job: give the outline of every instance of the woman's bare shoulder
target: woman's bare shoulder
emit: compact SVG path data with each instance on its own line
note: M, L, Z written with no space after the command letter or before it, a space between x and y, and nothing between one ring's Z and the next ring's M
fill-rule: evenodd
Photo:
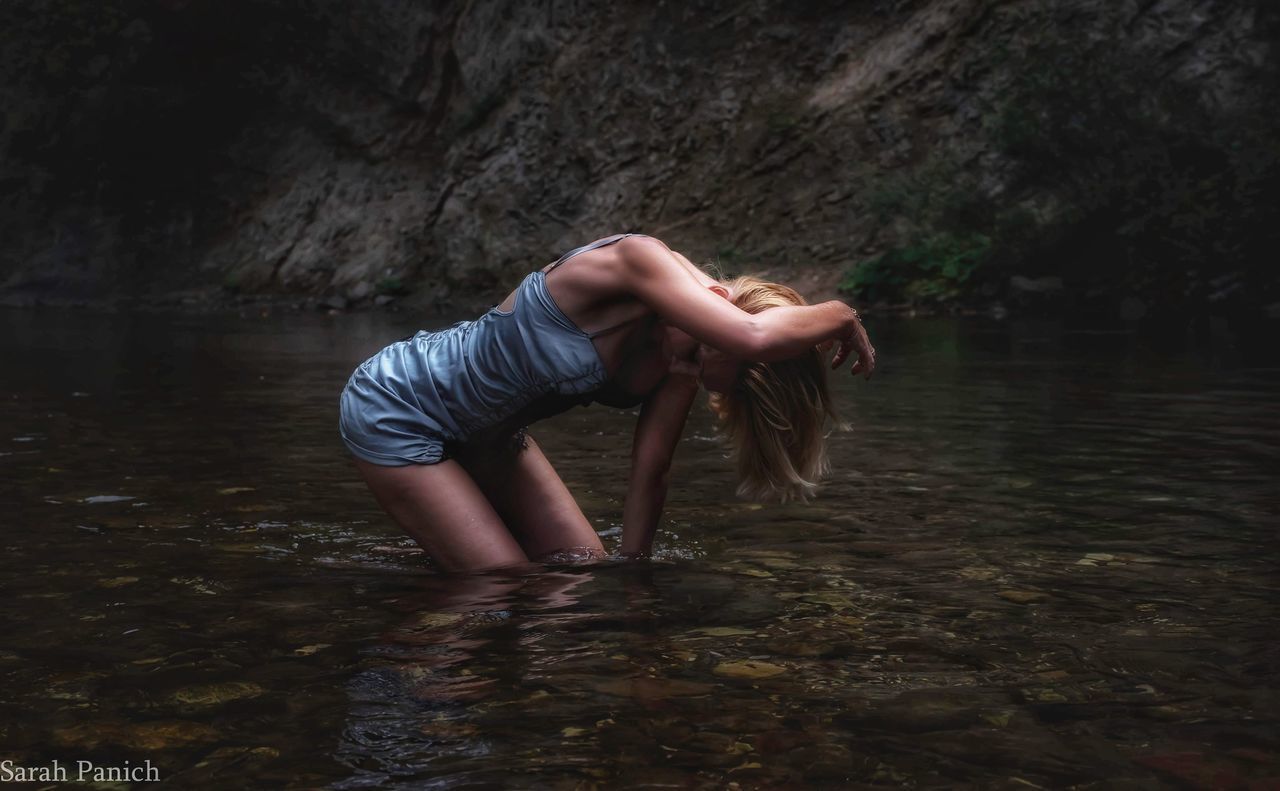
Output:
M621 239L618 245L627 244L628 248L622 251L624 255L644 255L651 256L655 253L666 253L661 257L673 263L673 268L682 269L692 276L703 285L711 285L718 282L701 268L696 265L684 254L672 248L664 241L656 237L638 234Z
M635 233L628 235L617 241L617 247L620 251L637 252L658 250L671 252L670 247L662 240L656 237L644 234Z

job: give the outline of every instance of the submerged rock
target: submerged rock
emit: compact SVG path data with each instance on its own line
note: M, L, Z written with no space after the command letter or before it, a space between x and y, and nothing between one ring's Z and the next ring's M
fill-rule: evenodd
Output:
M759 660L740 660L721 663L713 668L713 673L727 678L754 680L770 678L787 672L787 668L782 666Z
M143 751L157 751L217 740L219 732L210 726L195 722L181 721L136 723L92 721L53 731L53 740L62 746L93 750L105 745Z
M98 586L106 588L118 588L138 582L140 578L135 576L121 576L117 577L99 579Z
M637 676L629 678L606 680L593 685L597 691L610 695L643 699L661 699L677 697L699 696L712 693L714 686L704 683L646 676Z
M730 637L756 634L756 630L737 627L725 626L723 627L705 627L693 630L688 635L692 637Z
M1049 598L1049 595L1041 592L1020 590L1005 590L997 593L996 595L1008 601L1021 604L1028 604L1043 601Z
M258 684L250 682L226 682L188 687L174 693L170 698L175 702L189 706L213 706L233 701L256 697L264 694L266 690Z

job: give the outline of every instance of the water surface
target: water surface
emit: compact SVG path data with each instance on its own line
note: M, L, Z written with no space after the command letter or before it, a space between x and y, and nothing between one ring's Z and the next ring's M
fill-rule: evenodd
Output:
M873 328L883 367L871 383L840 376L836 389L855 430L833 438L834 475L816 503L761 507L734 499L730 466L700 405L680 449L655 561L550 567L543 573L439 576L382 514L359 482L336 434L336 398L352 367L375 349L418 328L408 315L189 317L12 311L0 313L0 487L3 491L0 756L21 764L153 762L171 787L440 788L533 786L559 788L782 787L1271 787L1280 782L1276 555L1279 368L1245 355L1162 350L1126 333L1067 332L1054 325L913 320ZM563 415L533 430L609 546L617 546L633 412L596 407Z

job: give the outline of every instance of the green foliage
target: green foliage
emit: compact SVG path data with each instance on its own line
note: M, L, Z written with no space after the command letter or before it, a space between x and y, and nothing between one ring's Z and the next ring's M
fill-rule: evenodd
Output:
M389 296L403 296L409 293L409 289L400 277L389 276L381 279L375 283L375 290L377 294Z
M957 236L946 233L921 239L866 261L846 273L839 287L871 301L905 299L912 302L944 302L956 299L966 291L969 281L989 262L991 255L991 239L981 234Z
M869 192L868 205L881 224L901 226L898 245L876 257L859 262L845 273L839 288L864 300L925 304L950 302L965 296L1000 267L996 248L1003 239L994 231L1019 228L1027 221L1028 214L1021 210L1000 211L983 195L974 178L952 161L940 156L931 158L913 170L889 174Z
M1167 64L1124 38L1118 28L1093 41L1073 33L1063 19L1045 17L1037 23L1031 45L1009 60L1010 83L988 116L987 131L994 148L1014 163L1011 192L1051 194L1062 208L1052 220L1051 238L1059 244L1043 260L1069 271L1088 291L1118 295L1139 292L1167 304L1218 299L1223 295L1215 280L1253 281L1260 293L1274 286L1273 251L1280 238L1274 223L1266 219L1280 203L1280 153L1273 142L1280 131L1280 116L1268 105L1227 115L1204 100L1194 85L1171 78Z
M930 158L913 170L890 174L871 190L868 200L870 207L880 221L905 220L917 228L961 230L965 225L985 225L994 217L994 207L983 194L974 177L943 154Z
M964 163L941 148L919 166L885 176L868 192L868 205L892 245L886 253L859 263L846 274L841 287L864 299L922 303L967 299L1004 290L1011 274L1060 275L1080 293L1113 300L1134 292L1167 305L1229 298L1253 292L1255 301L1277 299L1273 255L1280 242L1280 224L1273 221L1280 194L1280 111L1268 104L1224 113L1189 85L1171 77L1166 63L1149 52L1115 20L1086 19L1051 4L1020 19L1021 44L997 47L985 57L987 71L993 75L983 128L994 156Z

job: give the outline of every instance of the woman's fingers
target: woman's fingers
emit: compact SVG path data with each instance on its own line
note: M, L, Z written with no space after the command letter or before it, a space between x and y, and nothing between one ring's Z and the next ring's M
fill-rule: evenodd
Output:
M859 350L859 358L852 369L852 374L863 373L868 379L876 368L875 350L868 343L864 348Z
M838 350L832 361L832 370L839 368L848 357L853 350L852 344L847 340L841 342Z
M854 330L849 336L841 340L837 351L832 360L831 365L833 370L839 368L855 351L858 357L851 368L851 374L863 373L868 379L876 367L875 350L871 344L868 336L860 321L855 321Z
M875 366L875 352L869 345L857 343L857 339L851 339L841 343L840 347L831 364L833 370L839 368L856 350L857 358L852 368L851 372L855 374L865 372L868 376Z
M841 340L840 347L831 361L832 370L838 369L852 353L858 352L858 357L850 368L850 374L863 374L869 377L876 368L876 347L872 347L872 339L867 337L867 331L854 311L854 327L848 337Z
M875 357L875 351L864 336L856 337L841 347L845 357L853 350L857 350L857 359L851 367L851 374L855 375L861 373L869 378L876 366Z

